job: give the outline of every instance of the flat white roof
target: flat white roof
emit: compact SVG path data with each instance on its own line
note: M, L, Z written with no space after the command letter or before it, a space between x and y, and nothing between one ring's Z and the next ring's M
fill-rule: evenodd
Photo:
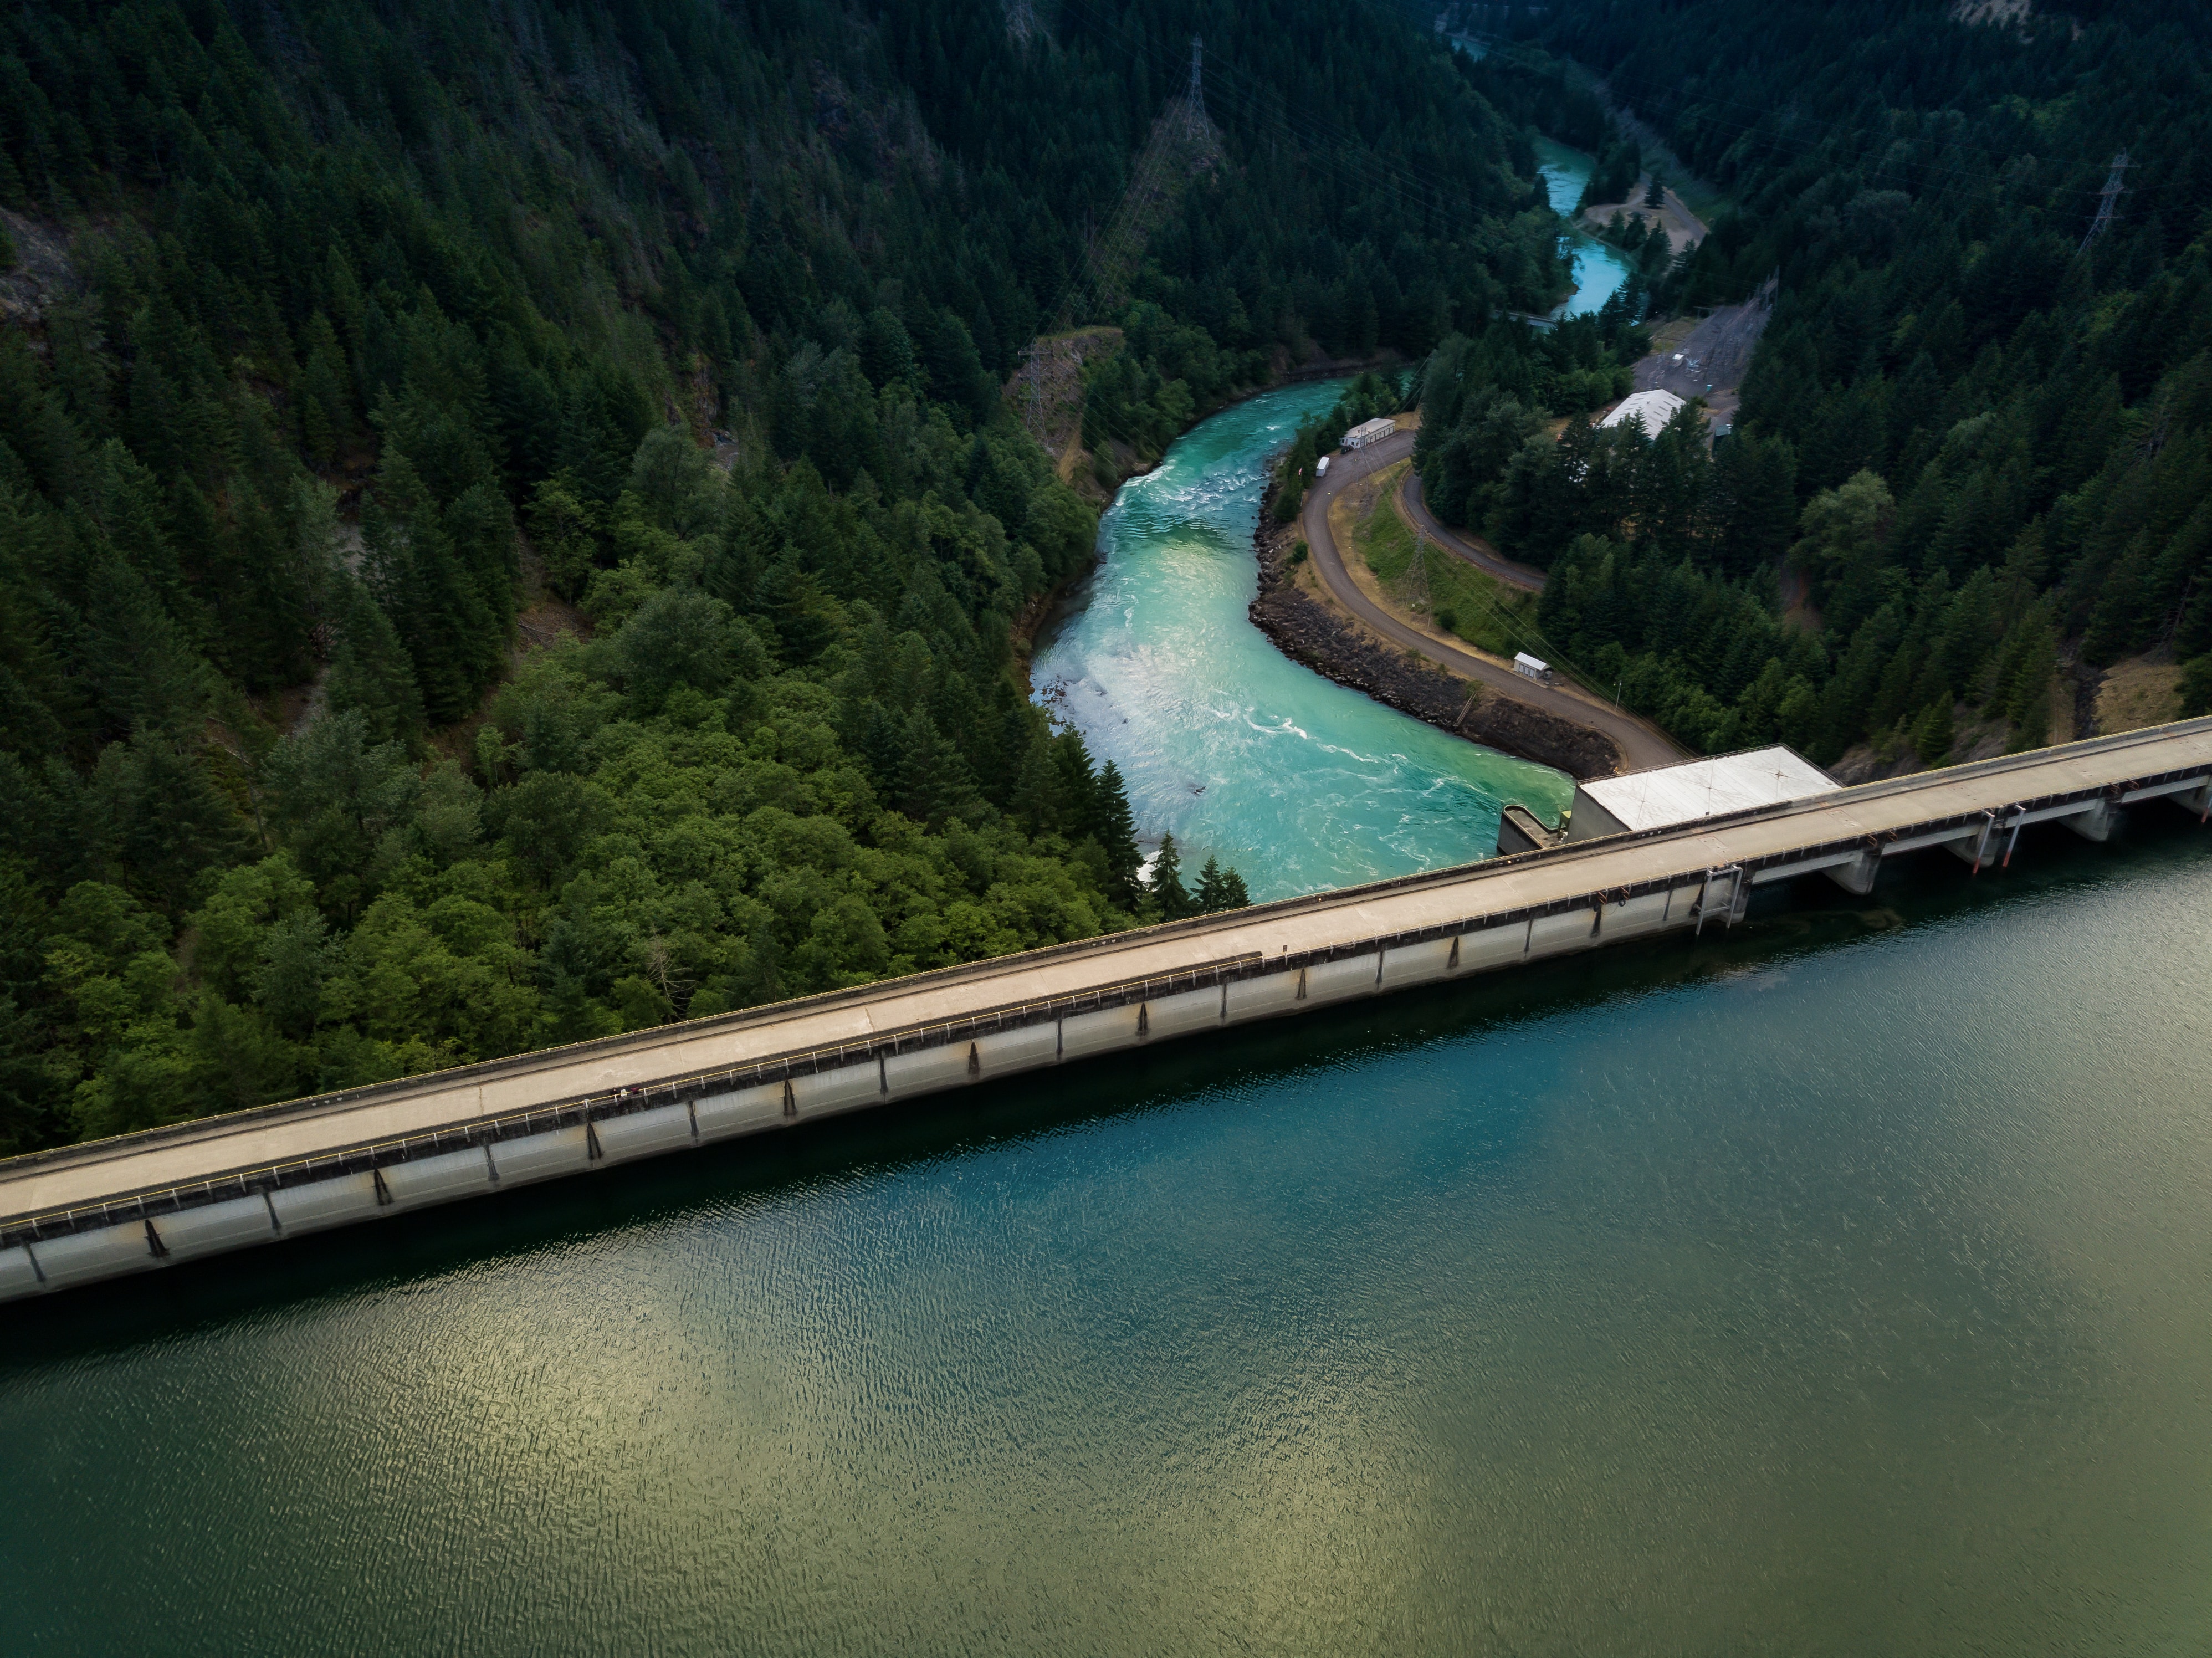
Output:
M1632 418L1639 419L1647 436L1656 436L1685 405L1686 399L1663 388L1637 392L1626 398L1601 422L1601 428L1613 428Z
M1344 436L1348 443L1356 440L1362 442L1376 436L1387 434L1395 430L1395 421L1388 417L1378 417L1362 423L1348 430Z
M1690 823L1715 815L1790 801L1837 790L1841 786L1787 747L1777 746L1582 783L1577 793L1588 795L1628 830L1638 831Z
M1524 666L1538 671L1544 671L1548 665L1546 662L1524 652L1516 653L1514 661L1516 666Z

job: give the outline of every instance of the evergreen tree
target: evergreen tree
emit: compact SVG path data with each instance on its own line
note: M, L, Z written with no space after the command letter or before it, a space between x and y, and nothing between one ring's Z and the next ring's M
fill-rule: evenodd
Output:
M1201 870L1193 896L1197 909L1201 913L1212 913L1223 908L1223 876L1218 858L1210 854Z
M1195 907L1202 913L1212 913L1244 907L1250 902L1243 877L1233 868L1223 869L1216 857L1209 856L1200 873L1194 896Z
M1144 861L1136 840L1135 826L1122 778L1115 763L1110 760L1097 774L1091 830L1104 853L1107 868L1115 892L1124 902L1133 906L1137 895L1136 878Z
M1177 920L1193 913L1192 897L1183 886L1180 873L1180 858L1171 833L1164 833L1160 848L1152 861L1146 882L1147 897L1161 920Z
M1910 740L1914 750L1924 764L1934 767L1945 762L1954 743L1953 700L1947 688L1927 705L1911 729Z
M332 712L358 711L364 718L370 739L376 742L411 739L422 730L426 714L409 659L390 618L351 573L340 569L331 580L331 657L325 695Z
M2185 718L2212 714L2212 653L2192 659L2185 665L2180 691L2180 714Z

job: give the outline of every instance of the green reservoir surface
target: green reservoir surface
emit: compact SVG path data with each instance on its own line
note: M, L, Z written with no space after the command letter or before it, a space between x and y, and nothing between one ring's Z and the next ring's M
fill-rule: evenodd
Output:
M1079 727L1097 761L1114 760L1124 774L1137 821L1147 836L1174 833L1188 873L1212 853L1243 872L1255 898L1278 897L1473 860L1494 853L1500 805L1516 799L1552 818L1570 802L1572 784L1560 774L1471 744L1337 685L1283 656L1247 618L1258 574L1252 540L1269 457L1292 439L1300 420L1327 411L1343 388L1330 382L1292 386L1261 396L1208 419L1174 445L1154 472L1125 484L1100 525L1101 560L1032 659L1031 683L1053 712Z
M2154 805L2109 849L2030 830L2011 869L1972 878L1941 852L1906 860L1869 904L1812 878L1730 932L1656 942L455 1206L9 1309L0 1315L0 1554L9 1654L946 1654L2197 1651L2212 1626L2212 833Z
M1050 1072L0 1309L0 1649L18 1655L1471 1653L2200 1652L2212 1626L2212 833L2154 803L2108 847L2031 829L2011 868L1972 877L1940 851L1903 860L1864 901L1814 878L1762 893L1745 922ZM1038 654L1037 683L1129 777L1139 820L1238 863L1263 897L1475 858L1489 849L1499 799L1563 805L1565 780L1408 721L1285 662L1244 620L1262 459L1336 388L1307 386L1217 416L1121 495L1093 584Z

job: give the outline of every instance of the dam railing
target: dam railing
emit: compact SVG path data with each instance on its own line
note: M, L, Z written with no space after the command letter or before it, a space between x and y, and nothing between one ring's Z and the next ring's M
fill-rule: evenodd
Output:
M0 1300L522 1183L1135 1048L1151 1042L1668 931L1735 923L1755 886L1819 872L1864 892L1886 858L1941 845L1979 871L2008 862L2023 826L2062 820L2094 840L2108 836L2127 807L2164 797L2212 817L2212 720L2200 720L1838 791L1659 829L1615 835L944 969L762 1008L0 1161Z

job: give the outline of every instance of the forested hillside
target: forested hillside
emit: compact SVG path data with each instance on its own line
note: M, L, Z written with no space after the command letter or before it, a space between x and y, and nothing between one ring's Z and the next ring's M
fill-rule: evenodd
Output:
M1830 762L1856 744L1935 764L1980 742L2030 747L2070 711L2075 678L2142 653L2184 665L2184 708L2212 708L2212 69L2200 7L2162 0L2118 0L1968 25L1932 0L1861 0L1820 7L1702 0L1658 9L1567 1L1531 27L1557 57L1517 46L1468 73L1476 85L1515 85L1530 119L1589 125L1561 59L1585 64L1735 204L1704 244L1657 277L1651 315L1743 300L1772 277L1779 296L1745 386L1738 429L1707 462L1701 440L1672 431L1652 441L1571 426L1564 443L1514 441L1530 418L1527 396L1492 374L1431 427L1423 462L1435 493L1522 557L1552 568L1542 625L1561 653L1691 743L1715 750L1781 738ZM2112 225L2084 250L2112 159L2124 149L2131 161ZM1454 343L1431 374L1457 374L1470 348Z
M1309 354L1419 353L1499 307L1543 304L1562 279L1522 135L1472 92L1437 45L1395 15L1304 1L1068 0L1020 39L997 4L416 0L30 0L0 21L0 1151L112 1132L1085 935L1241 892L1231 878L1139 888L1137 835L1118 782L1028 704L1018 679L1020 623L1091 555L1094 523L997 394L1033 332L1058 320L1125 324L1130 345L1098 418L1151 442ZM1084 260L1203 29L1218 163L1182 193L1120 295L1097 294Z

